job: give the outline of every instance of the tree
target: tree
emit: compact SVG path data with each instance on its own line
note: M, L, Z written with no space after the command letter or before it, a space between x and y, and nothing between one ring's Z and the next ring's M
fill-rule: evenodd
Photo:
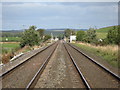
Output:
M45 30L46 29L38 29L37 31L39 32L40 38L41 39L43 39L44 34Z
M59 35L58 36L59 41L60 40L64 38L64 36L65 35L61 34Z
M37 28L34 26L30 26L29 29L28 29L23 32L22 39L20 45L22 47L24 47L26 45L32 46L37 45L39 44L39 40L40 41L38 32L35 30Z
M46 41L50 39L52 37L49 35L45 35L44 41Z
M77 33L75 31L70 29L66 29L64 32L64 33L67 38L71 36L69 35L75 35Z
M77 41L83 41L85 37L85 33L86 35L85 31L78 31L76 37Z
M119 26L118 28L114 26L113 29L114 30L109 30L107 36L108 43L113 44L119 44Z
M96 36L96 30L94 28L90 28L87 32L85 41L89 43L95 43L97 39Z

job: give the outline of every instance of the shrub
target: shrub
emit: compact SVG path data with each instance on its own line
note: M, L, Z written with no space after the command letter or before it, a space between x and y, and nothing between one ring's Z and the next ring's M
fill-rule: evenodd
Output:
M25 30L25 31L22 36L22 40L21 41L20 46L23 47L26 45L32 46L37 45L39 45L40 39L39 34L35 29L37 28L34 26L30 26L29 29Z

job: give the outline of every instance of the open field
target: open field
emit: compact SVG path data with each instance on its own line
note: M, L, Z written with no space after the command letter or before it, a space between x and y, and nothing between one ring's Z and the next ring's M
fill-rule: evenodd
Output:
M9 42L7 43L1 43L2 49L2 54L11 52L13 50L14 52L14 49L19 48L19 46L20 48L19 43L15 42L17 43L13 42L15 43Z
M19 37L0 37L0 40L4 42L18 42L22 39Z
M97 33L97 38L99 39L103 39L107 37L107 33Z
M96 30L96 32L101 33L106 33L110 30L114 30L114 26L110 26L110 27L101 28ZM117 26L116 26L117 28L119 27Z
M89 44L83 43L78 43L80 44L76 43L75 44L75 45L89 52L94 54L103 58L103 60L105 60L110 64L115 67L118 67L118 47L115 45L101 46L94 46Z
M109 30L114 30L114 26L110 26L110 27L101 28L96 30L98 40L99 39L103 39L107 37L107 34ZM119 27L117 26L116 25L117 28L116 29Z

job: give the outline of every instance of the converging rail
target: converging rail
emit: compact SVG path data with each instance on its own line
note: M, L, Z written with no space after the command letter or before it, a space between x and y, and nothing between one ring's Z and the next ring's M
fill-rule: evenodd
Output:
M99 63L87 55L81 51L76 47L75 46L68 43L64 43L64 45L74 65L79 73L79 74L81 77L85 85L88 89L95 88L118 88L119 86L120 81L120 77L116 74L111 71L104 66Z
M93 59L89 56L78 49L74 46L69 43L67 44L76 50L87 58L100 67L109 73L114 77L119 80L120 80L120 77L116 74L110 70L108 69L104 66L95 60Z
M87 89L91 90L91 88L89 84L82 73L80 69L77 65L74 59L66 47L64 43L64 46L66 50L72 61L75 67L79 74L82 79L82 81L83 81L85 86L86 86Z
M36 80L36 76L38 76L38 72L40 72L41 73L45 67L49 59L56 48L58 44L58 42L56 42L48 46L41 50L37 53L25 61L17 65L11 69L9 71L5 72L1 75L2 81L1 80L3 88L24 88L28 89L32 87L33 87L33 82L37 81Z
M2 73L0 76L0 78L4 76L12 71L26 62L30 60L29 59L33 58L33 57L42 52L51 46L55 44L55 43L52 44L46 47L36 54L30 57L26 60L23 62L19 64L18 64L11 69L7 71Z
M80 81L79 80L78 85L80 85L84 88L91 90L91 88L118 88L119 84L120 78L117 74L113 73L112 71L108 69L104 66L84 53L78 48L73 45L69 43L63 42L59 43L59 41L58 41L44 48L37 53L33 55L21 63L17 65L11 69L5 72L1 75L0 76L1 80L3 83L3 88L25 88L25 90L34 89L37 84L39 80L39 79L43 79L45 78L41 78L45 71L49 71L47 67L48 66L54 66L52 65L56 63L50 64L49 63L53 61L51 60L56 60L56 58L59 60L59 58L60 57L62 56L66 56L65 57L60 59L65 60L70 62L71 63L65 64L65 66L68 65L67 68L70 64L71 69L64 68L65 72L67 71L65 70L71 70L75 71L73 72ZM63 75L67 77L67 75L73 77L74 75L70 73L63 74ZM56 55L60 56L58 57L54 57L54 59L51 58L54 56L58 56ZM53 71L55 70L53 69L49 69ZM58 50L60 50L61 51L55 52ZM58 66L58 63L55 64ZM71 83L72 85L73 83L73 82ZM61 52L62 49L63 51ZM46 72L45 75L46 77ZM62 74L60 75L62 76ZM65 81L64 79L63 81ZM71 82L67 82L69 83ZM70 58L70 61L69 60ZM58 71L59 73L59 70Z
M39 78L41 74L45 68L51 57L58 45L59 44L57 44L54 49L49 55L46 59L44 63L43 63L37 72L29 83L26 88L26 90L29 90L30 88L34 88L34 86Z

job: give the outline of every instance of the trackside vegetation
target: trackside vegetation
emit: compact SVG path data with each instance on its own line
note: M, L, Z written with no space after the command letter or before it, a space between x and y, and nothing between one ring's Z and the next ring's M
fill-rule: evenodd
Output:
M119 67L120 69L120 65L118 63L118 47L116 46L110 46L112 45L104 46L94 46L90 44L82 43L77 44L79 43L77 43L73 44L83 49L84 50L94 54L94 55L99 56L104 60L106 61L111 65L115 67Z
M51 36L49 35L44 35L44 31L46 31L44 29L40 29L36 30L37 27L35 26L30 26L28 30L27 28L23 33L21 39L20 46L23 47L27 45L33 47L31 46L40 45L41 42L45 42L47 40L51 38Z
M1 49L0 58L1 56L0 62L1 64L1 62L5 64L5 63L10 62L8 61L16 55L22 52L26 52L30 50L34 50L32 49L40 47L47 44L43 43L45 42L51 38L51 36L44 33L46 31L43 29L35 29L38 27L34 26L30 26L29 28L24 30L25 31L19 32L17 31L13 33L9 32L11 31L7 32L2 32L4 33L3 36L1 32L0 34L2 35L0 38L1 42L1 46L0 51Z
M75 45L83 49L88 51L89 52L94 54L103 58L103 60L105 60L110 64L113 66L118 67L120 68L120 65L118 65L118 45L120 45L120 26L110 26L112 27L108 27L99 29L90 28L89 30L85 31L77 31L77 35L76 33L77 39L77 43L75 43Z
M20 45L22 47L24 47L26 45L32 46L37 45L39 45L40 37L39 39L39 34L35 29L37 28L34 26L30 26L29 29L25 30L21 38L22 39Z
M114 27L108 27L108 30L107 28L102 29L104 30L100 29L101 30L92 28L88 29L90 30L84 31L77 31L76 37L77 35L77 41L80 41L89 43L97 45L104 45L113 44L117 44L118 45L120 41L120 37L119 39L120 33L119 35L120 29L119 30L120 26L112 26ZM100 36L99 37L98 39L98 34L99 35L102 35ZM101 36L103 37L101 38L100 39ZM110 31L109 29L110 28Z

